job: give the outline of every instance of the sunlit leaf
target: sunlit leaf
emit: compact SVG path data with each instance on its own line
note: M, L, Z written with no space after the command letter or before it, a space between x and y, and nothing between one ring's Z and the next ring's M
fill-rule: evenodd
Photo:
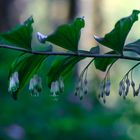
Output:
M46 41L50 42L59 46L68 50L73 51L77 51L78 49L78 45L81 33L81 29L85 26L85 23L83 18L77 18L70 24L65 24L58 27L55 31L55 32L45 37L45 36L39 33L38 36L38 38L42 43Z
M25 54L20 55L22 56L17 57L17 58L13 63L11 67L11 68L10 72L9 77L15 72L18 72L19 76L19 88L16 92L12 93L11 93L14 99L17 99L17 96L21 91L33 75L36 74L40 67L43 61L45 60L46 56L41 55Z
M29 18L23 23L19 25L18 25L14 28L7 32L1 33L0 36L0 44L9 45L17 47L19 47L27 49L31 49L32 34L33 30L32 26L33 22L34 22L32 17Z
M100 70L102 71L106 71L107 67L111 64L115 62L117 59L118 58L95 58L94 63L95 67ZM109 52L106 54L117 54L113 51Z
M138 15L140 12L140 11L136 10L134 10L130 16L123 18L116 23L114 29L103 37L104 38L97 37L99 36L94 36L96 41L105 46L112 49L113 50L119 53L122 53L125 41L128 34L131 29L132 25L138 20Z

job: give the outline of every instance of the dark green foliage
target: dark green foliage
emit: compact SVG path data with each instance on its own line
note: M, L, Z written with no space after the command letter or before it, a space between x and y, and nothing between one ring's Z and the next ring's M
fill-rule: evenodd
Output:
M125 18L123 18L116 23L114 28L110 33L106 34L103 38L98 38L100 37L95 36L96 41L105 46L112 49L113 50L121 54L122 54L125 41L128 34L131 29L131 28L133 25L138 19L138 15L140 12L140 11L136 10L134 10L130 16Z
M81 34L81 29L85 26L85 22L83 18L76 18L71 24L67 24L61 25L50 35L46 36L38 32L37 35L38 40L42 43L47 42L52 43L58 46L73 52L62 52L57 54L57 52L54 53L52 50L53 46L48 46L51 44L47 44L47 47L42 51L40 46L39 51L32 50L33 46L31 46L33 29L32 26L33 22L33 18L31 17L24 22L24 23L19 25L11 30L7 32L0 34L0 40L1 46L6 45L10 48L10 47L18 49L22 51L25 51L29 53L37 53L42 55L24 54L22 55L15 60L12 66L10 73L9 78L11 77L13 73L18 72L19 74L19 88L16 92L12 92L12 96L16 99L18 94L32 77L39 69L42 63L46 57L46 52L48 52L47 56L48 55L66 55L64 56L55 56L55 57L47 75L48 81L48 86L51 87L51 83L57 80L61 77L65 78L72 70L77 63L81 60L88 57L94 57L95 68L105 72L109 65L113 64L114 62L118 60L119 56L123 58L123 51L131 51L140 54L139 46L140 42L139 40L133 43L127 44L129 45L124 46L127 36L133 25L138 19L138 15L140 11L134 10L130 16L121 19L116 23L114 28L111 32L107 34L102 38L95 36L95 40L101 44L113 50L105 54L100 54L100 50L99 46L93 47L89 51L85 50L78 50L78 46ZM113 55L118 56L118 58L114 58Z
M115 58L95 58L94 62L96 69L98 69L102 71L106 71L107 67L111 64L115 62L117 59ZM117 54L113 51L109 52L106 54Z
M97 47L93 47L90 49L90 53L95 54L99 54L100 53L100 49L99 46L95 46Z
M17 96L21 91L27 83L31 79L33 75L37 73L42 63L45 59L47 56L34 55L30 54L22 54L22 55L17 57L17 58L13 63L11 67L10 73L9 76L9 78L12 74L13 73L17 71L19 74L19 88L16 92L12 93L11 93L14 99L17 99Z
M52 65L48 73L48 84L50 88L52 82L59 79L60 76L65 77L71 72L74 67L80 60L84 59L84 57L78 57L72 56L74 57L69 56L67 58L67 56L65 57L59 56L54 59L56 60L54 60Z
M32 17L29 18L23 23L19 25L18 25L14 28L7 32L3 33L0 34L0 43L5 45L9 45L22 48L29 49L30 51L31 47L32 35L33 30L32 26L33 22L34 22Z
M83 18L78 18L74 20L71 24L67 24L59 26L55 31L55 32L47 36L46 41L50 42L59 46L68 50L73 51L77 51L78 49L78 45L81 33L81 29L85 26L85 22Z

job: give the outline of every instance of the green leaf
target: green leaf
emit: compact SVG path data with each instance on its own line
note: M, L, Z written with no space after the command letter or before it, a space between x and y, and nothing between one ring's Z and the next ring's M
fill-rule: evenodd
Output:
M114 28L111 32L107 34L102 38L98 37L99 36L94 36L96 41L105 46L112 49L113 50L121 54L122 54L125 41L128 34L131 29L132 25L138 20L138 15L140 12L140 11L136 10L133 10L132 14L130 16L123 18L116 23Z
M46 35L45 41L47 41L57 45L68 50L73 51L74 51L74 52L78 50L78 45L81 33L81 29L85 26L85 23L83 18L77 18L70 24L65 24L58 27L55 31L55 32L47 36ZM43 38L44 40L44 37Z
M17 99L17 96L21 91L33 75L36 74L40 67L43 61L45 60L46 56L41 55L25 54L20 55L22 56L17 57L17 58L13 63L11 67L11 68L10 72L9 77L15 72L18 72L19 78L19 87L17 91L13 93L11 93L13 98L16 99Z
M99 54L100 53L100 49L99 46L95 46L97 47L93 47L89 50L91 51L82 50L78 50L78 53L81 54L90 54L88 55L93 54Z
M9 45L17 47L19 47L27 49L31 49L32 33L33 32L32 23L34 22L32 17L28 18L23 24L18 25L14 28L7 32L1 33L0 36L0 44Z
M99 54L100 53L100 49L99 46L95 46L97 47L93 47L90 49L90 53L95 54Z
M32 51L33 51L42 52L40 53L45 52L52 52L53 50L53 46L50 44L46 44L44 45L34 46L32 47Z
M62 76L64 78L69 74L77 63L81 60L85 58L85 57L68 56L66 57L67 56L61 57L63 56L57 56L53 62L53 63L48 73L48 86L50 87L52 82L58 80L60 76L61 77Z
M118 60L116 59L118 58L95 58L94 63L94 64L97 70L98 69L102 71L106 71L106 70L108 66ZM109 52L105 54L117 54L113 51Z
M132 43L127 44L126 46L125 44L124 51L129 51L134 52L140 55L140 39Z

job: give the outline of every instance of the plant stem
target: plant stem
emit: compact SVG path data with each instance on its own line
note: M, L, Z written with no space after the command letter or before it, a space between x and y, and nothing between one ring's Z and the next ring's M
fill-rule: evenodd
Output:
M140 65L140 62L139 62L133 66L133 67L124 75L123 80L129 73L130 72L136 67L139 65Z
M37 51L27 50L27 49L16 47L8 45L0 45L0 48L4 48L13 50L27 53L38 55L48 55L52 56L56 55L63 56L71 56L84 57L99 58L111 58L122 59L131 60L140 61L140 57L136 57L128 56L121 55L105 54L93 54L88 52L88 53L72 52L53 52Z

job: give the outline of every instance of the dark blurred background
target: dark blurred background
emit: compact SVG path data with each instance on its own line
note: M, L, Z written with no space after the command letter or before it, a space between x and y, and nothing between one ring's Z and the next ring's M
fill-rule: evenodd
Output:
M45 88L39 97L31 97L27 88L19 95L19 100L15 101L10 96L7 91L8 87L8 75L10 66L13 60L21 53L10 50L0 49L0 140L53 140L57 139L62 140L70 140L74 139L81 140L104 140L108 139L121 140L139 140L140 134L140 106L139 97L133 99L131 94L126 100L124 100L118 96L118 85L121 78L130 67L136 63L134 62L122 61L115 65L111 72L111 79L112 83L111 92L111 96L107 99L107 103L104 104L98 100L97 95L99 91L99 82L105 74L95 70L94 66L91 66L89 74L89 94L81 101L73 95L76 82L75 73L79 73L86 63L85 61L77 67L77 71L65 82L65 92L60 96L58 101L54 101L50 96L50 92L44 83ZM84 16L86 21L86 26L82 33L80 44L80 47L87 50L96 45L93 39L93 34L102 36L113 28L116 21L123 17L130 15L133 9L140 9L138 0L129 1L131 0L119 0L115 1L109 0L0 0L0 30L1 32L9 30L17 24L22 22L30 16L32 15L35 21L34 26L35 30L34 33L38 31L45 34L52 32L58 25L69 22L78 16ZM135 40L139 38L140 34L139 28L140 22L137 22L135 26L128 38L127 42ZM137 84L139 82L139 70L135 71ZM48 69L48 64L47 63L42 67L44 72ZM36 38L32 44L36 45ZM45 74L44 75L44 80L46 79Z

